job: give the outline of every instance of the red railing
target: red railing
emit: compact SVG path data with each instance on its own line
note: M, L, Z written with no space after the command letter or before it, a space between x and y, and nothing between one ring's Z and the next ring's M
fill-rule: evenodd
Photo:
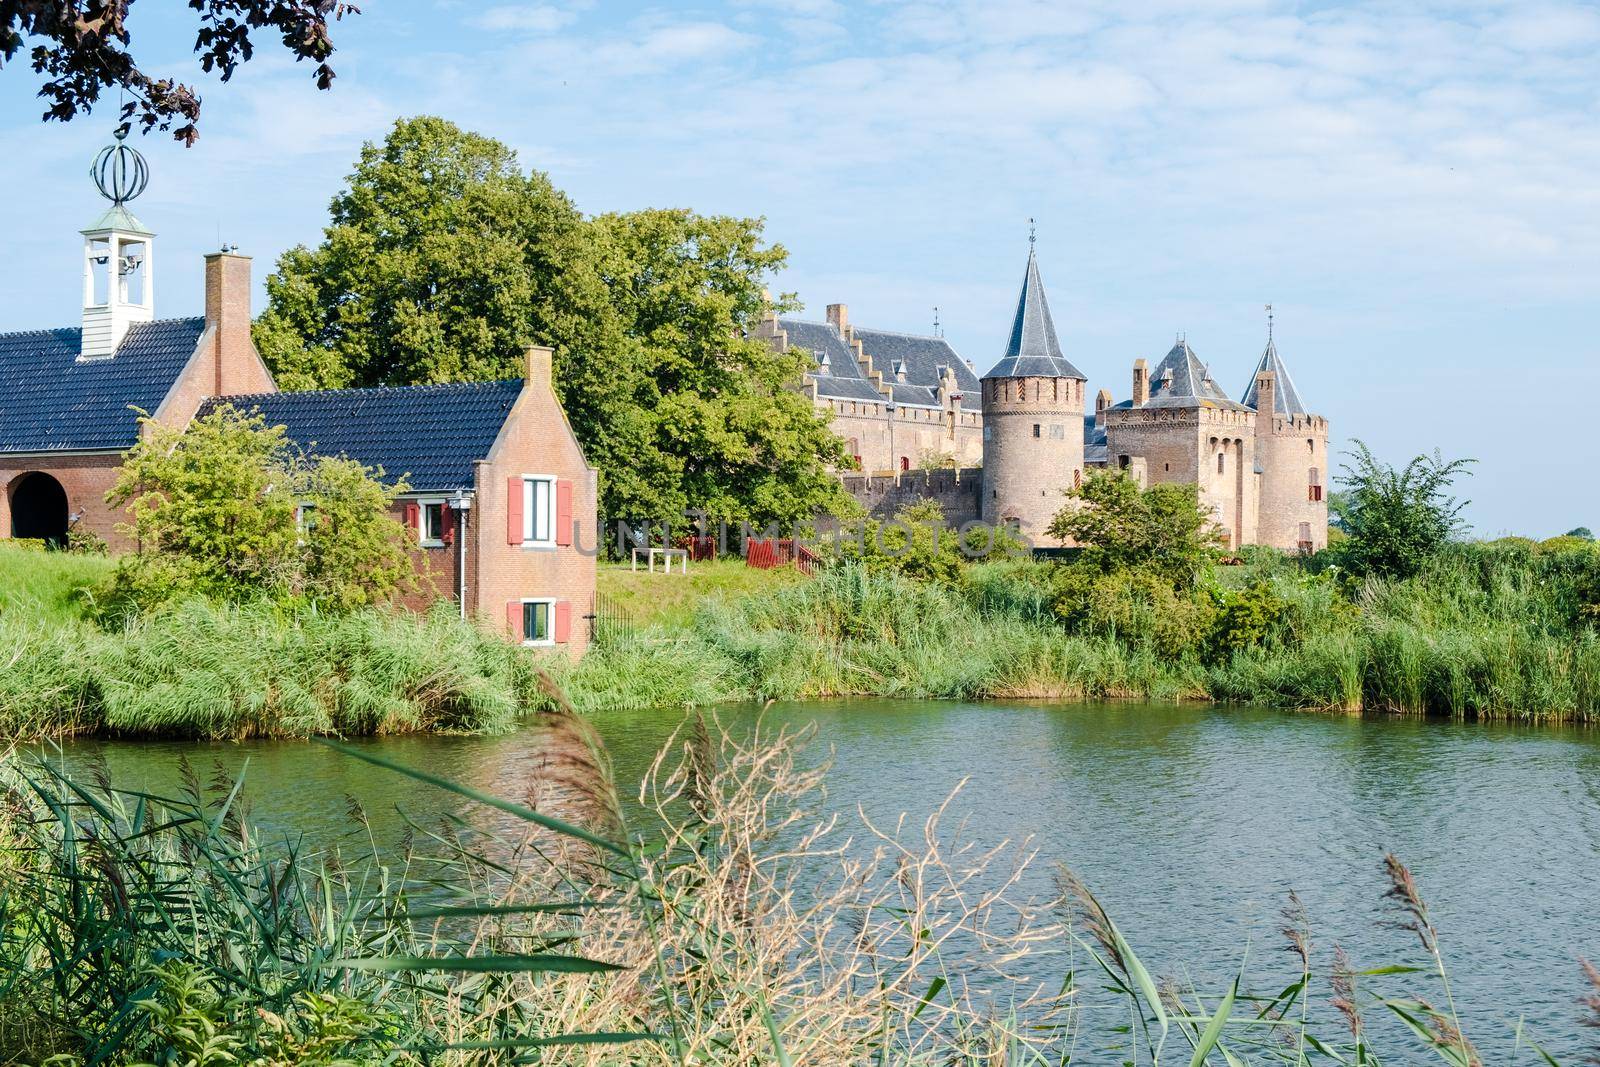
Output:
M793 565L806 574L810 574L818 557L814 551L790 538L748 538L745 543L745 557L748 566L764 569Z
M684 546L687 550L689 559L694 562L715 560L717 549L717 538L709 536L693 536L688 538Z

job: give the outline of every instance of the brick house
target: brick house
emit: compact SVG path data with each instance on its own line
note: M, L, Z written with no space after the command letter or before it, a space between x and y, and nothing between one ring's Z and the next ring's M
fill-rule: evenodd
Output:
M411 556L422 580L410 608L448 599L482 624L531 645L561 646L578 655L588 644L596 575L596 538L597 483L554 393L550 349L529 348L524 378L504 382L279 393L250 338L250 259L227 251L205 256L205 316L157 321L154 315L154 236L125 207L139 189L101 184L113 207L84 233L83 314L80 326L0 334L0 535L64 543L70 528L93 532L119 552L132 547L118 525L126 519L105 503L127 450L141 438L140 412L174 428L223 403L259 413L313 455L345 455L408 485L393 507L417 540ZM128 153L121 173L144 168L132 150L120 145L106 151Z

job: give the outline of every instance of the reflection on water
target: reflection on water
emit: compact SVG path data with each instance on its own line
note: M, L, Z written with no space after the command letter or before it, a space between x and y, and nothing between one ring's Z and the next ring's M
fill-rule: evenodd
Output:
M1393 962L1416 946L1383 928L1381 854L1393 850L1412 866L1431 905L1472 1035L1486 1051L1506 1047L1506 1020L1522 1009L1539 1039L1572 1059L1583 1046L1577 1021L1578 955L1600 959L1600 925L1593 921L1593 886L1600 871L1600 735L1576 729L1498 727L1192 707L999 705L880 701L776 705L765 713L774 723L816 723L815 759L834 758L827 805L885 821L902 812L925 814L965 780L951 817L965 817L971 840L1034 837L1045 860L1066 862L1096 891L1154 971L1217 988L1249 951L1253 966L1287 976L1290 964L1278 949L1278 912L1291 888L1306 902L1323 962L1338 940L1364 965ZM103 757L118 785L159 791L174 787L181 752L207 777L213 760L231 772L245 764L254 822L268 832L325 844L350 831L347 796L366 808L379 841L395 841L405 828L399 810L420 820L454 812L494 827L454 797L315 745L299 743L197 744L81 742L65 750L69 765ZM389 757L518 800L532 788L541 757L536 732L497 738L400 738L361 742ZM610 714L597 719L628 794L682 712ZM753 709L730 709L723 720L742 730L756 721ZM1029 888L1049 892L1047 864Z

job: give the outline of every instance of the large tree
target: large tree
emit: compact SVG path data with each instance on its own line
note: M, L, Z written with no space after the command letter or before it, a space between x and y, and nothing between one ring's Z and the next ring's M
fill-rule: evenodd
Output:
M335 197L322 244L288 250L267 282L269 303L256 325L256 343L286 389L515 378L526 344L543 342L556 350L557 388L586 453L602 474L602 512L613 517L669 518L689 508L729 521L792 522L849 505L827 466L845 462L842 445L795 387L805 364L800 353L779 354L745 335L764 307L763 279L785 261L782 247L764 245L760 220L702 216L686 210L652 210L587 218L541 172L524 173L510 148L437 118L399 120L382 145L367 144L345 188Z
M1340 518L1348 539L1338 545L1339 558L1355 573L1405 578L1414 575L1464 528L1459 514L1466 504L1449 494L1454 482L1476 461L1469 459L1444 460L1436 450L1432 455L1419 455L1399 470L1379 460L1363 441L1355 440L1350 463L1343 465L1339 482L1346 488Z
M151 77L134 59L129 21L133 0L0 0L0 68L12 62L28 39L36 42L28 53L34 71L46 77L38 94L49 102L43 119L65 121L92 110L103 90L120 89L128 98L121 106L121 123L172 131L174 137L189 145L196 139L201 100L190 87L170 78ZM327 61L334 50L328 23L359 10L345 0L187 0L199 24L194 47L204 72L219 71L223 82L230 79L238 64L253 57L255 32L275 33L296 60L313 61L317 87L327 89L335 76Z

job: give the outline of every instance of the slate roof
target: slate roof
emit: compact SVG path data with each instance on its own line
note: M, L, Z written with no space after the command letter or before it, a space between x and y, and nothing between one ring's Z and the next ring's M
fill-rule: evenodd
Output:
M853 333L884 376L884 383L896 404L940 408L937 392L940 366L951 366L963 392L962 407L977 411L981 402L977 378L946 340L941 338L854 327ZM865 375L851 347L831 323L782 318L778 321L791 346L810 350L818 367L809 373L822 397L878 402L887 399ZM894 367L903 362L908 380L902 383L895 380Z
M1269 340L1242 400L1245 406L1252 408L1258 408L1256 376L1265 371L1272 371L1275 375L1275 413L1289 415L1304 415L1310 413L1302 401L1286 366L1279 356L1273 341Z
M390 482L405 476L413 492L435 492L473 487L473 462L486 457L522 387L521 380L493 382L274 393L209 398L200 410L203 415L224 402L245 411L256 410L272 425L283 425L289 438L310 454L344 456L370 467L381 467Z
M1231 400L1210 377L1207 367L1184 340L1179 340L1152 372L1150 378L1150 397L1145 407L1218 407L1242 410L1244 406Z
M138 441L138 408L154 414L193 353L204 327L203 317L159 321L131 326L113 357L80 362L81 328L70 328L0 334L0 452L21 453L93 450L122 451Z
M1105 427L1096 427L1096 417L1092 414L1085 414L1084 419L1084 461L1086 465L1095 464L1104 464L1108 461L1107 433Z
M1005 354L984 378L1033 377L1065 377L1086 380L1086 376L1067 359L1061 350L1048 306L1035 255L1031 248L1012 329Z

